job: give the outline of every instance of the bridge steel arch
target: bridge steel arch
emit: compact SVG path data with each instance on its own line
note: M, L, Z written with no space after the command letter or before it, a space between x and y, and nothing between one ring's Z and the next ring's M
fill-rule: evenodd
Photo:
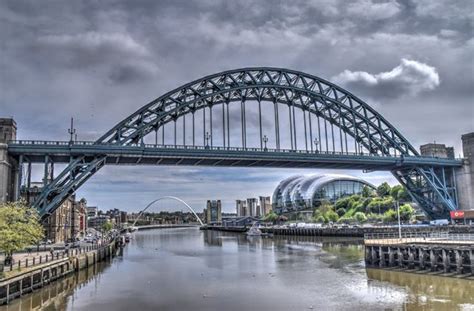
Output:
M204 224L203 222L191 206L190 206L183 200L177 197L171 196L164 196L154 200L147 205L143 210L141 210L137 218L134 222L132 226L133 227L134 227L136 223L147 209L153 205L155 203L161 200L167 199L171 199L179 202L186 206L194 215L197 219L202 227Z
M245 101L253 101L258 103L260 122L260 144L264 152L263 144L260 103L264 101L288 106L290 116L289 127L291 139L291 149L296 150L295 108L303 112L305 127L305 141L307 145L306 113L311 123L311 115L328 122L333 130L333 125L340 129L342 146L342 133L353 138L355 150L365 151L367 155L384 157L393 156L400 158L400 163L404 162L404 157L421 157L416 150L402 134L381 115L366 103L351 93L338 86L318 77L297 71L279 68L262 67L231 70L207 76L184 85L165 94L147 104L120 122L94 143L98 145L129 146L139 146L144 144L144 137L152 132L156 133L168 123L175 122L175 146L176 144L176 120L190 113L193 117L197 111L204 110L204 129L205 127L205 108L210 109L217 105L222 105L223 116L226 108L229 115L229 102L240 102L242 109L242 132L245 133ZM428 165L412 165L393 169L392 173L424 210L430 217L445 217L449 211L457 209L456 192L452 170ZM72 159L67 167L45 187L33 204L44 215L50 213L75 191L106 163L107 155L87 159L84 155ZM275 141L276 149L280 149L280 139L278 113L275 111ZM246 138L242 135L242 146L246 149ZM223 122L224 132L224 147L226 147L225 127ZM231 139L227 131L227 148ZM212 136L212 113L210 130ZM311 125L309 135L313 135ZM290 117L293 109L293 121Z

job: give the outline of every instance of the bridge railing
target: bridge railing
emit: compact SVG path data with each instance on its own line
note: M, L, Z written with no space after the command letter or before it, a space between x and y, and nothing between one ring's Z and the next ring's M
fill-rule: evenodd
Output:
M283 149L252 147L235 147L213 146L166 144L138 144L140 145L126 146L120 146L121 147L152 149L160 149L201 150L224 151L235 151L258 152L283 153L294 154L313 154L347 156L357 156L381 158L391 157L395 158L406 159L415 158L442 159L433 155L413 156L402 156L394 154L388 155L375 153L371 153L362 151L358 152L340 151L325 151L321 150ZM112 146L119 146L112 143L97 143L93 141L56 141L34 140L14 140L8 142L8 144L17 145L50 146ZM444 160L462 160L460 159L451 159L441 158Z
M122 146L125 147L136 147L148 149L170 149L193 150L233 151L264 152L298 154L312 154L335 155L361 156L384 157L395 157L395 155L382 155L374 153L362 152L350 152L332 151L312 150L280 149L253 147L235 147L213 146L190 145L158 144L142 144L144 145L128 146ZM9 142L10 145L18 145L49 146L117 146L116 144L110 143L96 143L92 141L55 141L33 140L14 140Z

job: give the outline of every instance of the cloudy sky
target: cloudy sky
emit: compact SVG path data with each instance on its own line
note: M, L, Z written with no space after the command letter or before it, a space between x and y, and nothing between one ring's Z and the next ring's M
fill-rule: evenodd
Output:
M272 66L300 70L338 83L372 105L403 133L414 146L434 141L454 146L457 154L461 153L460 135L474 130L474 1L401 0L397 1L358 0L354 1L223 1L211 0L189 1L120 0L100 1L42 1L2 0L0 4L0 117L14 117L18 124L18 139L66 140L70 116L75 117L79 140L95 140L122 119L156 97L187 82L215 72L249 66ZM297 171L293 170L183 167L110 167L103 169L79 190L79 195L102 208L140 209L149 201L162 195L177 195L200 210L208 198L223 199L225 210L233 211L235 199L270 194L280 179L296 173L321 173L326 171ZM349 174L361 176L374 183L386 180L394 184L392 176L379 172L367 174L356 171L344 171Z

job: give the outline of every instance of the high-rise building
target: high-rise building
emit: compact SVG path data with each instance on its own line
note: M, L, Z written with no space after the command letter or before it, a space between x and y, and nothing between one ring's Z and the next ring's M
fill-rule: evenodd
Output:
M222 223L222 211L221 200L208 200L207 202L207 206L205 210L206 218L206 223L209 224L213 224Z
M257 212L258 202L256 198L248 198L247 201L247 212L245 216L257 216Z
M271 201L270 196L259 196L259 200L258 213L256 216L264 216L268 214L272 209Z
M246 216L247 201L245 200L236 200L236 213L238 217L245 216Z

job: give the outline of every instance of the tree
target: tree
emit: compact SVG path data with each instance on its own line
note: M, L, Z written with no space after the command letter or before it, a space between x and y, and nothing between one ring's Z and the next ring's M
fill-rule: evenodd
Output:
M328 221L326 222L336 222L339 218L338 214L332 210L328 211L324 214L324 218Z
M360 223L366 222L367 220L367 218L365 214L361 212L357 212L356 214L355 212L354 219Z
M108 231L112 230L113 226L111 222L107 221L103 223L102 228L105 233L110 232Z
M403 205L399 207L400 215L400 219L403 221L409 221L412 217L414 215L415 211L411 205L409 204L403 204Z
M398 216L396 211L392 209L389 209L384 213L383 218L384 222L393 222L397 220Z
M37 244L44 236L44 230L39 220L39 216L36 210L27 206L21 201L17 202L11 203L4 203L0 205L0 248L5 254L6 260L10 260L13 253L23 249L28 246Z
M340 208L336 210L336 213L341 217L346 213L346 209L344 208Z
M372 188L366 185L365 185L362 190L362 197L367 198L373 196L374 193L373 192Z
M270 212L266 215L264 216L263 220L266 222L270 222L275 223L278 219L279 216L273 211Z
M390 190L391 190L390 186L387 182L383 182L382 184L377 187L376 192L378 196L382 197L390 195Z

